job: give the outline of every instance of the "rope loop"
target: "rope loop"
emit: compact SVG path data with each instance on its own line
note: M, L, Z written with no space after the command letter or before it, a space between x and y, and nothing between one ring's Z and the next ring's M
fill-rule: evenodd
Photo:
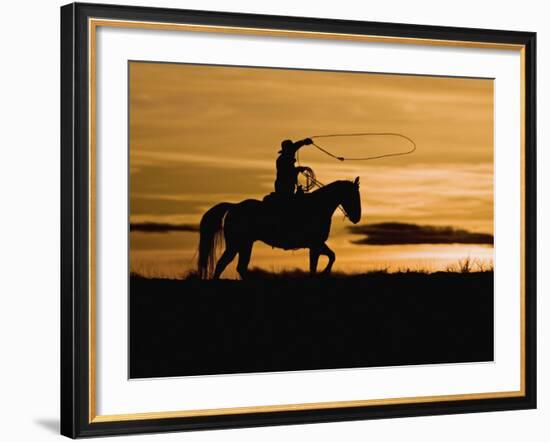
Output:
M316 135L309 137L311 139L341 137L379 136L393 136L400 137L408 141L412 146L411 150L367 157L352 157L348 158L341 156L337 156L312 141L312 145L328 156L342 162L345 161L365 161L389 157L400 156L413 153L417 147L415 142L411 138L399 133L385 132L358 133ZM303 173L306 179L306 187L305 191L308 191L315 186L319 187L319 188L325 185L317 179L312 169L306 167ZM349 217L341 205L338 206L345 217ZM300 164L299 153L297 156L298 164Z
M415 142L410 138L400 133L388 132L370 132L366 133L358 133L336 134L315 135L310 137L312 139L340 137L350 137L373 136L391 136L400 137L408 141L412 146L412 148L406 151L367 157L344 157L335 155L313 142L312 145L322 152L331 157L340 161L365 161L390 157L406 155L414 152L417 147Z

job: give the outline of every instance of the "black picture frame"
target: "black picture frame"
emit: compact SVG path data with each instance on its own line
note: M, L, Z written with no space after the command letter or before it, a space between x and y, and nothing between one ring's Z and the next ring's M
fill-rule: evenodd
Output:
M447 414L536 408L536 33L523 32L323 19L157 8L72 3L61 8L61 385L61 434L73 438L80 437L207 429L244 427ZM92 18L250 28L382 36L422 39L523 45L524 54L525 107L524 112L525 179L524 230L525 234L524 275L524 375L524 396L349 407L204 416L94 422L90 417L90 352L89 260L90 248L88 233L90 222L89 204L90 194L88 151L89 127L88 70L89 48L88 19Z

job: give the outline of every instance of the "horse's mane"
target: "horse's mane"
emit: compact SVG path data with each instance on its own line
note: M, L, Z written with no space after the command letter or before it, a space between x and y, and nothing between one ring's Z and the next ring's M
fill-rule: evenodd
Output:
M310 193L310 195L319 195L319 196L327 192L333 191L336 187L340 187L352 185L354 181L346 180L338 180L330 183L322 187L321 187Z

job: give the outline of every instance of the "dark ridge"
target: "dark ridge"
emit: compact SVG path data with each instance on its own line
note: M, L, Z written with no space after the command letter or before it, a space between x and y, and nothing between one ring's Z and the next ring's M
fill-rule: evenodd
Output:
M461 273L440 272L435 274L408 273L394 274L381 273L343 277L261 278L242 280L201 280L197 278L177 280L130 278L130 320L129 347L130 378L137 378L325 369L487 361L494 361L493 346L493 284L493 272Z

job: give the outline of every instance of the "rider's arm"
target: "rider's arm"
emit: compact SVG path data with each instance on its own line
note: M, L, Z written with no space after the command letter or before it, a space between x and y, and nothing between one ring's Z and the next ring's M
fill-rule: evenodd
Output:
M312 144L312 140L309 138L308 138L294 142L294 152L297 152L302 146Z

